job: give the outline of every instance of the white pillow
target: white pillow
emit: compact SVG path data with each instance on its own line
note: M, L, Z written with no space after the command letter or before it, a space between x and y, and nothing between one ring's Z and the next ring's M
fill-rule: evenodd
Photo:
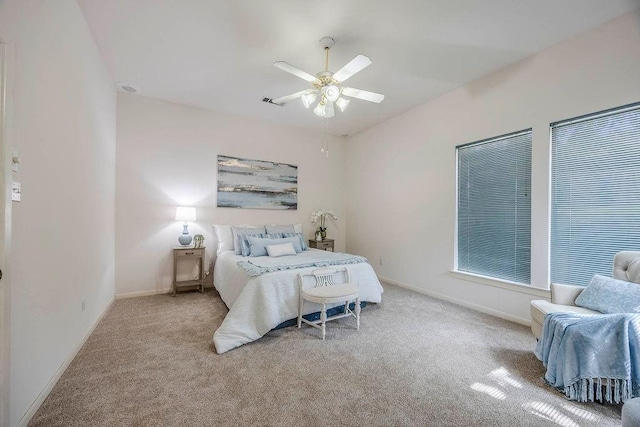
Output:
M300 223L296 223L298 224L293 224L294 228L294 231L297 233L302 233L302 224Z
M277 257L289 255L296 255L296 252L291 242L273 245L267 245L266 248L267 252L270 257Z
M214 223L213 227L218 241L217 250L217 254L227 251L234 251L234 246L233 235L231 229L232 225L215 225Z

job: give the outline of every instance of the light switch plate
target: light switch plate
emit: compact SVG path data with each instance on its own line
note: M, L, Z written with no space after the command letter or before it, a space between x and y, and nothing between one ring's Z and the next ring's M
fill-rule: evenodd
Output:
M13 182L12 185L12 201L20 202L21 200L21 184L18 182Z
M13 150L12 159L12 170L13 172L17 172L19 171L19 167L20 159L17 150Z

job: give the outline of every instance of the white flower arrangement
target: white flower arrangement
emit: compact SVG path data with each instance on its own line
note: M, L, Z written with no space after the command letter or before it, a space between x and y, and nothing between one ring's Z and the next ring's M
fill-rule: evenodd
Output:
M334 220L338 219L334 212L328 210L322 209L318 209L311 214L311 221L313 224L320 223L319 228L321 232L326 232L326 221L328 216Z

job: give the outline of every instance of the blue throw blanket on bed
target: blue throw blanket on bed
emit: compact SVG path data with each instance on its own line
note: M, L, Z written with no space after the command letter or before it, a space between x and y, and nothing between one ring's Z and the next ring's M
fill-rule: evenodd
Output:
M238 265L242 268L251 276L257 276L264 273L286 270L297 269L312 267L325 267L337 265L356 264L369 261L364 257L345 253L336 253L327 251L313 250L309 250L293 256L286 256L274 258L264 256L251 258L247 261L239 261Z
M597 400L601 402L616 403L640 396L640 314L623 313L619 314L596 314L552 313L545 316L542 337L536 346L535 353L547 369L545 379L550 385L564 392L569 399L583 402Z

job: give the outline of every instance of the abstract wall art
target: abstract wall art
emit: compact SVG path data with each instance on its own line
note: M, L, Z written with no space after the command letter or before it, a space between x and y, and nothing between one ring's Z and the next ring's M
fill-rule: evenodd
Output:
M284 163L240 158L218 155L217 207L293 210L297 210L297 166Z

